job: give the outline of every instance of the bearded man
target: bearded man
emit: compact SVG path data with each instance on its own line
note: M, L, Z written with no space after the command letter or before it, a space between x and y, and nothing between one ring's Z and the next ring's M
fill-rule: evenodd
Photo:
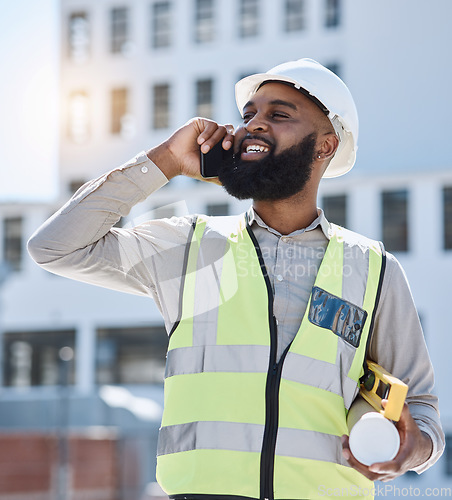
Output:
M37 231L29 243L29 251L39 265L54 273L101 286L152 297L162 313L169 336L165 389L165 404L158 444L157 479L170 498L199 499L211 498L290 499L317 498L336 491L372 497L372 480L390 480L409 470L424 471L440 457L444 444L436 397L432 394L433 372L410 290L399 263L379 243L328 222L316 203L320 179L342 175L354 166L357 148L358 122L355 105L347 87L337 76L312 59L301 59L243 79L236 86L236 100L244 121L236 128L197 117L175 132L168 140L82 187L66 205ZM368 466L358 462L349 449L346 416L357 395L366 360L371 359L410 385L408 397L397 426L402 446L394 459ZM200 179L200 149L205 155L218 143L235 154L218 167L218 178L208 180L222 185L232 197L254 200L247 213L228 217L190 216L148 221L132 229L112 228L117 221L172 178L181 175Z

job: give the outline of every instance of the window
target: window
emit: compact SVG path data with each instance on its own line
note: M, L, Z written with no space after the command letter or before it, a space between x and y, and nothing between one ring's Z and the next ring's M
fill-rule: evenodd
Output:
M22 217L14 217L10 218L5 218L3 222L3 259L8 267L12 270L17 271L21 270L22 252L22 229L23 221Z
M326 65L327 68L338 76L341 77L341 67L339 63L333 62L331 63Z
M323 200L323 208L326 217L329 221L346 228L347 214L347 199L346 195L332 195L330 196L324 196L322 202Z
M115 8L111 10L111 53L122 53L127 50L127 46L129 39L129 24L128 20L129 16L129 9L125 7Z
M15 387L42 386L74 383L74 363L66 364L73 355L75 331L42 331L40 332L29 332L5 333L3 342L5 355L4 370L4 382L6 386ZM66 355L71 352L71 356Z
M284 28L286 32L293 32L300 31L305 29L305 9L304 0L286 0L285 5L285 24Z
M448 476L452 476L452 434L449 434L445 436L445 459L446 475Z
M325 0L325 26L329 28L339 26L340 22L340 18L341 0Z
M76 191L88 181L85 180L79 179L75 179L69 182L69 190L71 194L75 194Z
M229 204L227 203L209 203L211 204L207 204L206 211L207 209L207 215L212 216L224 216L229 215Z
M117 88L112 90L111 95L111 134L118 134L122 133L125 122L127 118L128 108L128 90L125 88Z
M452 249L452 187L443 187L443 213L444 249L448 250Z
M408 251L408 190L398 190L400 191L382 192L382 239L388 251Z
M162 383L164 378L165 362L168 339L164 327L134 327L132 328L109 328L99 329L97 333L96 370L96 380L98 384L137 384Z
M173 204L169 204L167 205L161 206L153 208L153 219L157 219L170 218L176 215L176 206Z
M163 129L169 127L170 93L170 86L167 84L160 84L153 87L153 114L152 127L155 129Z
M85 143L88 140L90 132L89 115L89 100L86 92L82 91L72 92L69 98L68 121L68 133L69 137L74 143L81 144Z
M151 44L153 48L158 48L169 47L171 44L171 3L168 1L162 1L152 4L152 42Z
M209 79L201 80L196 82L196 107L195 114L202 117L209 118L213 118L213 80Z
M240 0L239 23L239 36L242 38L257 36L259 32L260 8L260 4L259 0Z
M69 28L68 32L69 36L69 41L68 45L69 49L69 58L76 63L83 63L89 58L90 44L89 22L87 12L75 12L70 15L69 22Z
M214 4L213 0L196 0L195 11L195 41L198 43L205 43L213 41L214 37Z

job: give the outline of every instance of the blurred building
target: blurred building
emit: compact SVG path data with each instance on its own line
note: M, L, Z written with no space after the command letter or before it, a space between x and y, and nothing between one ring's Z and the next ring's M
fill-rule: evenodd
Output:
M152 300L97 288L49 274L31 262L24 247L30 234L83 183L123 163L140 151L159 143L195 114L236 124L240 117L235 105L233 86L239 78L293 58L312 57L332 69L348 84L357 103L361 126L357 166L348 176L323 182L319 202L330 220L382 241L396 255L406 270L420 314L436 374L444 428L448 437L446 453L438 464L424 475L408 474L393 484L401 488L452 487L452 405L448 383L448 360L452 344L446 313L450 305L452 270L452 162L444 151L452 132L449 87L452 76L447 50L452 41L449 23L452 5L448 0L409 2L361 2L357 0L130 0L60 0L61 41L60 86L59 198L48 204L0 204L1 273L0 322L2 364L0 402L0 431L75 429L91 426L109 426L119 429L123 456L134 456L136 470L124 470L124 498L138 498L147 483L154 480L156 434L163 404L162 385L167 339L162 320ZM127 226L149 217L164 217L196 212L217 215L242 212L250 204L232 200L221 188L179 177L134 210L120 225ZM61 418L61 397L66 398L66 421ZM64 347L72 348L74 357L64 358Z

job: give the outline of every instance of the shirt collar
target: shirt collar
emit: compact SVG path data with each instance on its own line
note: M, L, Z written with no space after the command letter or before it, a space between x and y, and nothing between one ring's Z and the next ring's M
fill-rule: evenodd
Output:
M324 213L321 208L317 208L318 217L307 227L295 231L290 234L292 236L303 233L304 232L313 230L320 226L323 233L328 240L331 238L331 231L330 224L326 218ZM248 216L249 225L252 226L253 222L273 233L279 236L283 236L279 232L267 225L260 217L255 210L252 205L247 212Z

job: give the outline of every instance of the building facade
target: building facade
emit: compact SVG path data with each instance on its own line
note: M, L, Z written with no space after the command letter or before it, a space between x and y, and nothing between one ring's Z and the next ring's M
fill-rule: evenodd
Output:
M421 477L408 473L379 494L386 497L404 496L401 488L416 488L423 491L452 487L452 405L448 383L448 354L452 348L445 315L451 293L452 263L452 163L441 149L452 132L449 118L452 106L447 88L452 72L442 61L447 44L438 40L451 40L446 13L452 14L452 5L446 0L432 4L425 1L380 2L376 5L354 0L143 0L62 0L60 4L61 37L60 84L59 199L47 204L20 203L0 205L2 254L0 309L1 356L3 367L1 377L0 428L4 430L37 428L50 430L62 425L58 406L63 389L70 403L67 427L106 425L119 427L131 439L139 432L146 436L147 448L138 451L144 458L138 489L154 478L155 437L161 413L163 376L167 336L155 304L147 298L126 295L54 276L37 267L26 255L26 241L33 231L83 184L166 139L172 131L194 116L210 117L222 123L238 123L240 117L235 105L233 87L238 78L265 70L283 61L310 56L332 69L349 85L358 107L361 127L357 165L348 176L323 181L319 201L330 220L382 241L404 266L418 307L435 370L443 424L448 440L445 454L437 465ZM195 212L216 215L240 213L250 204L233 200L219 187L179 177L133 210L120 224L125 227L150 217L165 217Z

